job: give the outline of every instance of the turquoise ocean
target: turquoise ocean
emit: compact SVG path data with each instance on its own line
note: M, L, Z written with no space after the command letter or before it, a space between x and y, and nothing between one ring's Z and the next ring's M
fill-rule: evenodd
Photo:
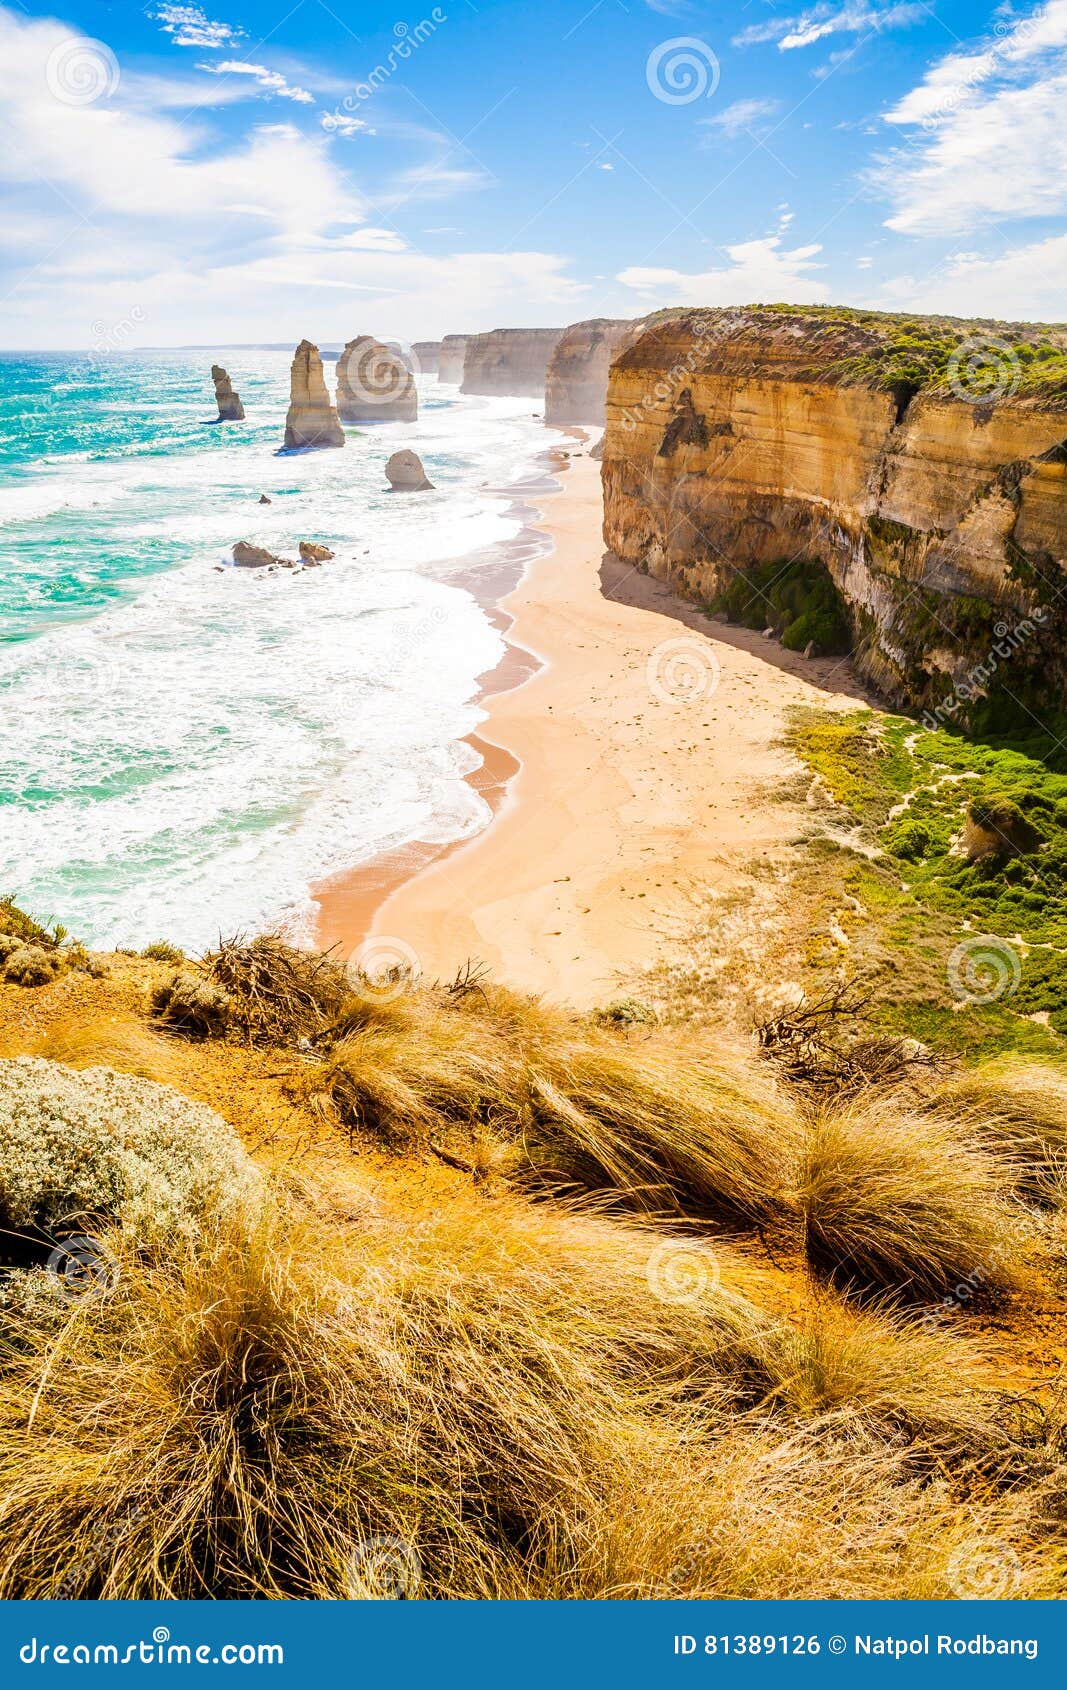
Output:
M480 829L487 809L465 778L476 756L461 740L482 720L477 681L501 659L504 643L480 603L479 580L500 577L501 545L519 534L520 518L506 490L535 475L547 440L531 399L476 399L421 376L419 421L348 429L345 449L281 455L290 353L222 347L206 352L0 355L0 890L94 946L140 946L162 936L197 950L224 934L278 924L297 938L311 937L316 909L309 890L317 880L414 839L450 842ZM302 572L235 569L229 552L240 538L295 557L300 538L329 544L335 560ZM407 496L388 491L384 462L401 445L418 450L437 491ZM224 364L246 407L247 422L215 426L210 362Z

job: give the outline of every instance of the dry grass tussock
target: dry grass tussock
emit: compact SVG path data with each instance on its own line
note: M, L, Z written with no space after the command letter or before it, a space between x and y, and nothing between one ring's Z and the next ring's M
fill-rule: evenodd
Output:
M649 1285L650 1234L600 1218L461 1191L453 1203L392 1217L354 1186L342 1220L322 1224L331 1203L295 1190L208 1227L165 1260L145 1261L113 1234L122 1273L110 1295L76 1302L59 1330L11 1315L0 1396L0 1596L301 1596L501 1596L958 1596L992 1542L1011 1568L1013 1595L1051 1595L1062 1571L1057 1550L1033 1548L1045 1505L1039 1472L995 1487L969 1458L981 1431L974 1390L950 1349L828 1303L802 1332L789 1329L709 1281L688 1302L665 1302ZM924 1456L916 1426L938 1431Z
M804 1224L806 1255L815 1268L841 1285L890 1289L917 1300L936 1296L977 1272L984 1287L1010 1289L1020 1283L1026 1250L1026 1213L1014 1199L1023 1168L977 1135L960 1116L931 1109L920 1112L889 1098L868 1095L838 1110L821 1112L811 1126L798 1174L798 1201Z
M778 1061L760 1060L754 1047L703 1034L699 1048L684 1028L617 1029L463 975L447 987L391 981L385 990L347 981L329 957L309 957L271 939L225 946L206 960L194 986L220 992L220 958L226 957L224 1030L239 1038L274 1039L292 1052L296 1090L327 1105L353 1141L373 1141L405 1154L433 1149L479 1176L491 1171L545 1193L578 1194L660 1216L772 1229L793 1237L816 1272L858 1291L922 1301L978 1273L983 1294L1017 1287L1039 1234L1026 1205L1056 1202L1063 1189L1058 1145L1067 1131L1067 1083L1035 1066L1021 1073L992 1066L957 1080L898 1051L879 1084L860 1086L853 1071L843 1094L784 1082ZM184 1026L176 1001L195 995L180 971L156 999L164 1021Z
M523 1179L556 1190L578 1190L614 1196L630 1206L663 1213L773 1220L786 1209L788 1168L803 1134L799 1113L768 1072L760 1070L729 1044L699 1058L678 1039L628 1043L607 1031L501 988L455 1000L428 992L410 994L384 1005L355 1005L311 1084L329 1093L345 1126L399 1148L481 1139L500 1151L496 1161Z
M65 1208L93 1214L117 1271L97 1295L0 1298L0 1597L346 1596L510 1597L1063 1595L1067 1432L1050 1392L1007 1405L980 1350L921 1318L924 1304L968 1285L967 1305L1019 1293L1061 1217L1065 1085L1041 1068L992 1065L971 1075L861 1088L843 1102L787 1084L754 1049L676 1027L602 1025L466 976L449 986L356 983L272 939L224 946L201 964L144 962L158 1021L52 1022L34 1037L84 1111L111 1085L93 1076L110 1039L114 1067L186 1078L203 1056L185 1037L231 1039L212 1056L283 1074L294 1095L329 1112L344 1131L318 1159L183 1205L181 1226L127 1224L152 1199L156 1146L131 1120L121 1159L92 1137L112 1198L94 1207L81 1161L58 1182L45 1166L18 1214L63 1185ZM32 1164L43 1135L19 1102L20 1153ZM407 1159L373 1158L380 1184L344 1147L384 1146ZM182 1133L167 1129L179 1180L197 1171ZM418 1167L431 1148L475 1177ZM47 1138L58 1169L67 1137Z

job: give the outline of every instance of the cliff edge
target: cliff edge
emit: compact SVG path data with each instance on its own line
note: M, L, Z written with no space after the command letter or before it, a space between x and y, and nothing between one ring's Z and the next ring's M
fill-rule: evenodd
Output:
M500 329L467 338L461 391L466 394L528 396L543 402L548 364L563 329Z
M546 374L545 389L545 422L551 424L604 424L609 372L612 361L639 338L645 327L644 321L618 320L598 318L573 324L563 331L552 353Z
M969 713L959 698L977 662L996 673L998 641L1041 688L1062 667L1067 551L1067 328L1041 325L895 316L825 307L773 307L673 312L656 321L611 365L603 462L604 540L619 557L672 582L688 597L716 605L744 573L755 590L800 561L829 575L848 623L857 667L901 703ZM973 695L984 698L993 688L983 671Z

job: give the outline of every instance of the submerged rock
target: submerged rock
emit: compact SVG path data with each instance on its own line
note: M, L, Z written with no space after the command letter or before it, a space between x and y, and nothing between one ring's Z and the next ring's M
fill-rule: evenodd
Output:
M412 491L433 490L433 485L426 476L421 460L416 453L408 449L404 449L393 454L386 464L385 473L392 489L398 491Z
M245 411L239 396L233 388L230 378L226 370L220 366L213 365L211 371L215 392L219 421L234 421L245 420Z
M346 439L336 409L331 403L324 379L322 361L317 347L305 339L296 348L291 368L291 398L286 420L284 446L285 450L343 447Z
M293 569L297 567L296 560L275 554L263 547L242 541L233 545L232 552L234 564L241 567L259 568L264 567L278 567Z

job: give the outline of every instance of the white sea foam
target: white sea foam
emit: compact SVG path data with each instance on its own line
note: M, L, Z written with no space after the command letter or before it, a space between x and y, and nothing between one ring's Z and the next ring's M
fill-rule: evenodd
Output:
M431 383L419 423L369 429L339 452L275 456L284 406L266 406L250 429L215 433L181 453L71 462L63 481L64 541L90 572L114 549L119 597L75 619L65 601L35 636L0 648L0 706L12 728L0 738L0 883L41 916L55 915L91 944L143 944L161 934L196 949L225 932L277 923L308 937L314 914L309 888L317 879L407 841L461 839L485 824L487 808L464 778L475 756L461 741L480 721L476 683L502 656L502 642L471 594L448 579L456 561L518 532L506 501L487 491L528 473L546 441L527 400L465 401ZM338 555L318 570L263 572L222 565L238 537L294 557L300 537L325 541ZM415 497L389 493L382 471L389 452L406 443L418 448L439 491ZM44 476L33 508L33 482L0 488L0 496L26 495L14 543L34 541L32 521L59 490Z

